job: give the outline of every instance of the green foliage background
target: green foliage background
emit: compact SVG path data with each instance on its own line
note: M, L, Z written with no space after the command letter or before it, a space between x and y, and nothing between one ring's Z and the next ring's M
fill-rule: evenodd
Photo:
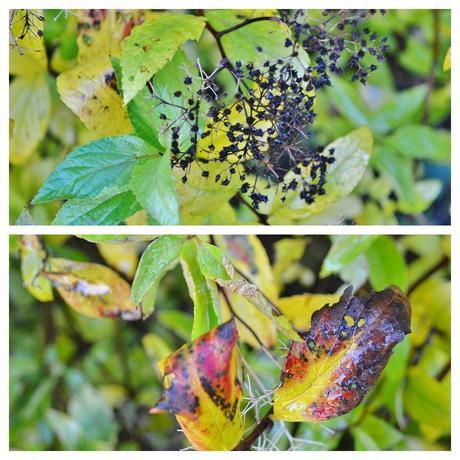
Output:
M336 80L333 87L319 95L316 109L318 113L314 142L324 145L360 126L368 126L373 133L375 146L366 173L353 193L338 201L319 214L306 219L305 223L355 222L361 224L448 224L450 220L450 71L443 67L450 44L450 12L446 10L389 10L386 16L375 16L369 20L369 27L381 36L387 36L391 47L386 60L364 86L350 83L348 78ZM51 172L75 148L101 137L100 128L88 129L63 103L56 89L56 77L76 67L79 48L77 41L77 16L71 12L44 10L44 35L48 67L38 76L22 76L15 67L10 68L10 116L13 120L9 142L21 153L10 155L10 221L15 222ZM219 211L211 213L206 209L206 216L210 214L209 223L257 223L257 216L240 203L224 204L226 195L218 204ZM199 57L204 67L212 69L219 58L217 46L206 30L195 49L189 51ZM58 210L59 202L32 206L32 218L38 224L50 223ZM90 67L111 66L107 54L87 57ZM119 207L133 199L128 191L116 198ZM130 223L146 223L146 215L138 212ZM171 216L159 216L166 223L176 222ZM212 189L207 196L217 199L216 189ZM247 36L243 33L237 40L247 43ZM160 188L171 188L171 183L163 183ZM71 220L70 215L60 215L67 222ZM156 201L163 197L154 195L151 200ZM24 222L30 217L23 215L20 222ZM230 83L224 80L220 82L224 87ZM118 118L113 125L123 124ZM128 213L135 213L139 208L133 208Z
M180 267L168 272L160 283L155 310L147 320L131 322L118 319L92 319L81 316L63 303L59 296L52 302L40 303L27 292L21 279L16 237L10 237L10 448L24 450L62 449L173 450L187 447L187 441L179 431L173 415L148 415L148 409L156 403L161 393L161 380L156 362L191 339L193 306ZM294 237L260 236L269 258L276 281L283 285L282 297L308 293L334 294L351 283L360 294L395 284L410 294L412 309L412 333L399 345L375 387L360 406L345 416L320 424L303 423L299 424L277 423L267 439L282 450L290 447L286 432L296 439L295 448L301 450L446 450L450 448L450 362L451 358L450 325L450 238L445 236L421 235L400 237L380 236L318 236ZM76 260L96 262L112 266L128 279L132 277L139 258L146 246L145 242L110 244L108 236L103 244L94 244L77 237L47 236L44 241L51 255ZM252 370L269 389L275 387L279 381L279 371L261 350L241 343L242 353ZM278 343L273 352L281 357L285 352ZM306 249L292 253L292 244Z

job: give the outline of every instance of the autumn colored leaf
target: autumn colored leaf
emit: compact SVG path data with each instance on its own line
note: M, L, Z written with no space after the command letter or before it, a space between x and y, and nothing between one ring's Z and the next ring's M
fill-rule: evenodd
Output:
M274 418L292 421L322 421L345 414L357 406L372 387L389 360L394 346L403 340L405 335L410 333L411 308L406 297L397 287L392 286L366 298L352 297L352 287L347 288L339 302L332 306L326 305L312 315L310 328L304 336L304 343L293 343L286 358L281 378L281 386L275 391L274 406Z
M136 320L141 318L141 312L131 299L130 285L111 269L102 265L94 263L78 262L61 258L50 258L47 263L46 268L43 274L54 286L68 305L83 315L91 317L114 317L119 316L127 320Z
M234 321L229 321L213 329L208 333L185 345L160 363L160 369L163 375L163 395L157 404L150 412L154 414L165 412L174 413L185 434L194 447L200 450L231 450L238 444L243 434L243 425L240 407L242 396L241 385L238 376L238 351L237 347L238 335Z

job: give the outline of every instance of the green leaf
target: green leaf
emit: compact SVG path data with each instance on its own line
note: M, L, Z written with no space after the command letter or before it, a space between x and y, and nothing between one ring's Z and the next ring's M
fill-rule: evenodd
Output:
M384 134L392 130L416 121L421 114L421 110L428 91L427 85L418 85L406 90L395 93L390 100L373 112L370 116L370 125L375 133Z
M163 13L139 26L134 27L131 33L122 43L121 64L123 73L122 78L123 95L125 104L129 102L142 88L148 80L160 70L173 56L179 47L189 40L199 40L205 24L205 18L184 14L177 14Z
M219 310L217 303L219 298L213 281L207 279L200 270L200 266L198 262L198 252L196 240L187 240L182 248L181 255L181 264L190 295L194 304L194 319L192 333L192 340L206 333L211 329L217 326L218 322L217 313Z
M54 225L117 225L142 209L131 191L115 191L108 189L102 194L93 198L73 199L66 202L60 209L52 223Z
M362 125L369 126L370 124L366 107L363 103L355 86L343 79L337 78L333 80L332 85L327 91L328 98L331 102L345 118L352 122L357 127Z
M393 185L395 192L398 197L397 207L401 212L409 214L418 214L426 210L432 201L425 199L419 194L413 173L414 167L413 160L404 157L394 152L394 150L383 145L376 148L376 152L371 159L372 164L381 172L385 174Z
M83 429L75 419L62 412L49 408L46 413L46 418L51 428L56 434L62 446L65 450L77 450L82 437L83 437Z
M277 10L261 9L234 10L205 10L206 17L215 30L221 31L242 23L247 19L262 17L273 18L273 19L257 21L222 36L222 43L227 56L234 64L237 60L246 64L250 62L258 64L288 57L291 50L285 47L285 39L291 35L289 29L280 19ZM294 64L298 64L300 68L309 66L309 57L305 51L299 46L299 62Z
M100 139L80 147L68 155L57 167L54 172L50 175L33 200L32 204L39 204L62 199L95 197L108 188L121 188L130 182L132 169L136 161L143 156L155 155L156 151L151 146L141 139L135 136L128 135Z
M48 83L44 75L33 78L18 77L10 84L9 91L9 116L14 122L10 137L9 150L10 162L14 164L24 164L34 151L45 135L51 115L51 98Z
M404 436L390 424L380 418L371 414L366 416L357 429L356 427L352 431L355 441L355 450L359 451L366 450L385 450L389 449L402 440L403 440Z
M385 138L385 144L391 147L406 157L414 159L424 159L437 162L450 162L451 150L450 132L443 130L436 130L428 126L418 125L410 125L408 126L403 126L391 135Z
M425 427L427 434L432 433L435 440L440 434L449 432L451 425L451 397L450 388L445 388L443 383L428 375L419 368L416 367L410 370L408 382L404 396L404 405L406 410L410 417L421 425Z
M350 264L367 249L368 249L377 236L372 235L337 235L332 237L332 245L324 260L320 273L320 277L326 277L332 274L338 273Z
M400 287L402 291L407 291L408 285L408 272L406 263L403 256L395 242L390 236L379 236L366 251L366 255L369 266L369 279L373 289L377 291L385 288L392 284Z
M178 261L184 240L182 236L165 235L158 238L151 243L144 252L140 260L132 285L132 297L136 304L140 304L150 287L157 279L162 277L166 272L173 268Z
M185 106L190 95L195 93L199 90L201 83L197 68L180 48L172 58L153 78L151 89L144 86L128 104L128 114L137 135L156 147L163 152L170 147L172 140L172 133L171 124L183 116L183 110L178 103ZM192 133L190 124L186 123L182 125L177 141L184 152L191 144ZM202 99L199 109L199 113L197 117L200 126L207 122L207 103ZM114 63L119 79L122 79L122 70ZM193 79L190 85L185 85L184 80L188 76ZM181 91L183 100L174 96L177 91ZM165 120L160 118L161 114L165 116ZM152 89L156 95L151 94ZM163 101L160 104L159 97Z
M71 398L68 411L70 416L74 418L82 428L84 434L80 448L83 450L110 450L115 446L117 435L117 427L112 410L101 394L89 385L84 384L75 395Z
M230 280L231 278L224 265L223 255L221 250L217 247L211 244L199 242L198 247L198 260L201 271L205 276L211 279L215 279Z
M173 180L171 170L170 154L166 153L159 157L153 157L141 159L133 168L132 175L132 190L137 200L160 225L170 225L179 224L180 220L179 211L179 206L176 191Z
M192 316L182 311L176 310L166 310L158 312L157 316L159 321L165 326L172 330L175 334L186 342L190 341L193 325L193 321Z

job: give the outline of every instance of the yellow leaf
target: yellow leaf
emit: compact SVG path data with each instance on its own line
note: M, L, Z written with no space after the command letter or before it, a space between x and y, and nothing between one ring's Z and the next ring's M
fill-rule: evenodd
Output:
M351 285L345 292L339 302L331 307L325 306L313 314L310 328L304 335L304 342L293 343L286 358L281 378L281 386L276 390L274 400L274 418L292 421L320 421L346 414L357 406L372 387L389 360L394 346L403 340L406 334L410 333L410 306L406 297L398 288L392 287L376 293L365 299L353 297Z
M443 64L443 70L446 71L450 70L451 68L451 48L449 48L445 57Z
M9 91L10 96L9 101L9 113L14 122L9 147L10 162L16 165L25 163L33 152L46 133L51 111L51 99L48 84L43 74L34 78L18 77L10 84Z
M19 237L19 246L21 257L21 275L25 286L32 296L43 302L53 300L52 286L49 280L45 278L42 274L46 260L47 255L38 236L31 235Z
M284 238L275 242L274 246L275 252L275 260L273 266L273 272L275 281L280 292L284 286L285 276L286 274L296 262L300 261L305 251L306 246L308 243L309 239L304 237L297 238L293 238Z
M238 444L243 434L243 422L240 407L242 396L241 384L238 378L239 360L237 345L238 337L234 321L230 321L219 326L190 343L186 344L163 361L160 366L163 376L163 396L150 413L174 413L185 434L194 447L200 450L231 450Z
M96 61L102 56L109 56L116 57L120 56L120 45L122 40L130 34L132 28L142 22L143 10L126 10L104 9L90 9L77 11L79 19L79 34L77 41L79 50L78 59L79 63L92 62Z
M29 77L35 77L46 72L47 66L47 59L43 35L43 28L44 22L40 19L42 14L41 10L10 10L10 15L12 21L10 31L9 73L13 75ZM29 28L25 28L26 20L29 24Z
M116 85L115 73L107 56L100 56L97 60L81 64L72 69L61 74L57 78L57 89L63 102L78 116L89 129L95 131L101 136L107 136L127 134L133 131L128 116L127 111L117 90Z
M293 324L296 329L304 331L309 329L312 314L327 304L331 305L337 302L341 298L337 295L331 294L304 294L300 295L296 295L279 299L277 305L281 311Z
M243 297L233 293L227 290L227 295L230 301L233 311L237 315L236 322L238 333L242 341L257 349L260 348L260 341L265 347L270 348L276 343L277 331L274 322ZM223 320L228 320L233 316L224 298L221 300L222 312L222 316ZM244 322L242 322L237 318L241 318ZM257 339L254 335L254 332L257 336Z
M121 244L99 243L97 246L99 251L108 264L131 279L132 279L135 273L139 259L138 254L138 250L139 246L137 242L128 242Z
M46 265L46 271L42 274L51 281L67 304L81 314L91 317L114 317L119 316L127 320L136 320L141 318L141 312L131 299L130 285L115 272L109 268L95 263L78 262L61 258L50 258Z

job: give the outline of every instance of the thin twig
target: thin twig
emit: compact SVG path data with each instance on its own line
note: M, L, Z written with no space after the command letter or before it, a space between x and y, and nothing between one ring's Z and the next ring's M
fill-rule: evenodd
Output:
M271 429L274 423L271 417L273 410L273 405L268 413L264 416L258 424L251 433L236 446L233 450L236 451L246 451L250 450L253 444L267 429Z
M407 295L409 295L415 291L417 287L418 287L432 275L439 270L447 266L449 262L449 259L445 255L440 261L424 274L418 279L408 288Z

